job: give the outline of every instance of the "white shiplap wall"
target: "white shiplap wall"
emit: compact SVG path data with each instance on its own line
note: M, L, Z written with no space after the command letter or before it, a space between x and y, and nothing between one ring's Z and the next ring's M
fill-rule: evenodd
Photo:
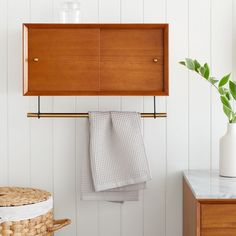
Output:
M232 0L81 0L82 16L82 22L94 23L101 22L119 23L168 22L170 26L170 80L170 96L166 98L158 98L157 110L161 112L167 111L168 119L149 119L143 120L143 133L153 173L153 179L141 194L139 202L130 202L123 205L105 202L92 202L80 201L79 177L81 172L80 157L87 153L88 139L88 125L86 120L60 119L26 119L26 112L36 110L36 98L22 97L21 24L25 22L57 22L60 0L0 0L0 185L9 185L32 186L46 189L54 194L56 218L67 216L72 219L73 224L56 235L99 236L182 236L182 183L181 170L189 168L218 168L218 139L224 133L226 121L219 105L217 95L213 89L202 80L187 79L196 76L183 69L177 62L188 56L198 58L202 61L208 61L211 65L214 73L218 76L233 70L235 64L235 17L233 13L236 7ZM47 111L70 112L84 112L90 110L131 110L151 112L153 108L153 97L42 97L42 110Z

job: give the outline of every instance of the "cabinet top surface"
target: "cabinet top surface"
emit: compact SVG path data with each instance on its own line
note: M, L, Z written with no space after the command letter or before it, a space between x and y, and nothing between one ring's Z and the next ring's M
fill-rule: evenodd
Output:
M188 170L183 172L184 178L191 189L196 199L236 199L236 178L231 178L221 177L219 176L219 172L216 170Z
M113 28L118 28L125 29L123 28L131 29L135 28L142 29L155 29L168 28L168 24L166 23L102 23L82 23L74 24L54 23L25 23L22 25L28 28L106 28L110 29L109 28L115 29Z

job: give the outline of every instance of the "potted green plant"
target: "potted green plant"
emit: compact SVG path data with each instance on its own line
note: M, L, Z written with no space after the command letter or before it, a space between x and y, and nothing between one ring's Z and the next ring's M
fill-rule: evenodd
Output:
M226 134L220 139L220 150L219 171L221 176L230 177L236 177L236 112L233 105L234 101L236 101L236 82L231 79L231 74L227 74L220 79L212 76L210 72L210 69L207 63L201 64L195 59L195 60L187 58L179 63L184 66L188 69L197 73L202 78L209 83L216 89L219 94L219 97L221 101L223 110L228 119L228 126Z

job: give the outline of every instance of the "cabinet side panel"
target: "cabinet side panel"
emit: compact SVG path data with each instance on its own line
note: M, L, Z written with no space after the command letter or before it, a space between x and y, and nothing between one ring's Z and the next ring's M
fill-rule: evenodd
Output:
M184 179L183 186L183 193L184 191L183 198L183 224L184 236L200 236L200 223L199 219L200 209L199 204L195 198L194 197L188 185Z
M28 29L24 24L23 26L23 95L27 95L28 89Z

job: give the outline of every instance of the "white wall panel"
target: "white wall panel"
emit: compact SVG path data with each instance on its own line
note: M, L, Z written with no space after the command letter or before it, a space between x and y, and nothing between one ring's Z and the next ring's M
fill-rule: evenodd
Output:
M141 190L139 196L140 200L137 202L128 202L122 205L121 213L122 215L121 222L122 236L136 235L140 236L144 234L144 225L143 214L144 210L143 205L144 200L143 195L145 194ZM121 23L128 23L132 22L141 23L143 22L143 1L137 0L134 7L132 0L125 1L127 0L121 0ZM130 97L126 96L121 98L121 111L136 111L143 112L144 104L143 102L144 100L142 96L134 96Z
M76 235L77 230L76 226L77 216L77 208L75 207L77 202L76 193L76 148L75 144L76 130L76 124L75 119L57 119L53 121L53 185L54 197L55 217L60 219L65 217L65 216L71 219L72 223L71 225L67 227L62 231L58 232L57 235ZM75 112L76 106L76 97L57 97L57 96L53 98L53 108L54 112ZM55 24L60 22L60 12L62 5L62 0L53 0L53 15Z
M99 202L99 235L108 236L112 235L115 236L121 236L121 204L117 203L107 202ZM120 23L120 0L113 0L112 3L108 0L99 1L99 23ZM105 97L107 96L100 96L99 99L99 110L103 111L112 110L121 110L121 98L117 96Z
M210 85L203 79L198 76L193 71L189 75L189 168L210 168L211 154L210 138L211 134L210 116L211 114ZM211 16L210 12L211 2L210 0L198 0L200 1L190 0L189 3L189 57L198 59L202 63L206 62L211 65L211 21ZM201 17L198 17L200 13Z
M222 1L218 0L214 0L212 3L212 42L211 46L212 54L212 67L214 75L221 77L226 74L230 73L234 68L232 64L233 52L232 44L233 36L232 29L236 33L236 28L233 29L232 20L233 2L235 1L229 0ZM218 168L219 156L219 140L226 132L227 123L227 119L222 110L222 106L219 97L218 93L212 87L212 119L211 123L212 129L212 169ZM236 17L236 10L234 13Z
M62 219L66 216L72 220L72 224L56 235L76 235L76 219L77 215L76 202L77 201L76 196L76 164L75 166L76 160L76 152L75 142L76 132L75 119L56 119L53 123L53 162L54 160L53 173L54 173L53 180L55 214L56 218ZM62 112L75 112L75 97L56 97L54 100L54 110Z
M98 23L99 13L99 1L97 0L82 0L80 1L81 9L81 22L86 23Z
M148 119L144 120L144 138L148 156L150 163L152 174L152 180L147 184L147 188L144 192L144 205L143 207L144 211L143 215L144 221L144 235L146 236L165 235L166 227L166 180L166 127L167 123L165 118L163 119ZM167 12L166 6L167 2L166 0L160 0L156 1L150 0L144 0L144 23L153 22L166 22ZM156 97L156 106L157 112L166 112L166 97ZM144 112L153 112L154 108L154 102L153 97L144 97ZM156 224L150 224L150 222L155 218Z
M8 76L7 67L7 59L8 55L7 46L8 42L7 19L7 0L2 0L0 3L0 53L0 108L1 109L0 116L0 170L0 185L7 185L8 183L8 149L7 151L8 145L8 106L7 108L8 101L8 97L7 80Z
M76 176L77 198L77 235L92 236L96 236L100 235L99 230L99 203L96 201L81 201L80 190L80 180L82 168L81 161L83 156L89 156L89 135L88 128L89 130L88 121L89 120L79 119L76 122ZM81 14L83 23L97 23L99 18L99 0L82 0L81 3ZM81 96L76 98L76 112L84 112L98 110L98 97Z
M30 119L30 156L31 160L30 182L31 186L36 186L43 189L53 192L53 119ZM39 1L35 0L31 0L30 5L30 18L29 22L44 22L46 23L53 22L53 0L46 0ZM41 112L51 112L53 107L52 104L53 99L49 97L41 97ZM30 97L29 111L36 112L38 104L37 105L38 97ZM43 169L43 175L41 174Z
M121 22L124 23L143 23L143 12L144 0L120 0L121 2Z
M170 95L167 100L167 111L168 115L167 122L167 174L166 211L166 236L182 235L182 170L188 168L188 75L187 71L177 63L188 55L188 0L179 1L173 0L167 0L167 21L170 25L169 44L169 63L170 68L169 71L170 75L169 82L170 87L169 92Z
M8 130L9 141L8 145L9 161L9 180L11 185L24 185L28 186L30 183L30 144L29 146L30 138L29 120L26 118L26 114L29 104L28 98L22 96L22 23L27 22L29 19L30 0L24 0L20 1L8 0L8 57L6 58L8 65Z
M81 162L82 164L82 158L84 155L87 156L89 155L89 134L88 130L89 128L87 119L77 119L76 122L76 177L77 199L77 235L90 236L96 236L100 235L99 226L99 203L96 201L82 201L80 191L80 179L82 168ZM76 112L84 112L89 111L98 110L98 97L86 97L82 96L77 98L76 107Z

